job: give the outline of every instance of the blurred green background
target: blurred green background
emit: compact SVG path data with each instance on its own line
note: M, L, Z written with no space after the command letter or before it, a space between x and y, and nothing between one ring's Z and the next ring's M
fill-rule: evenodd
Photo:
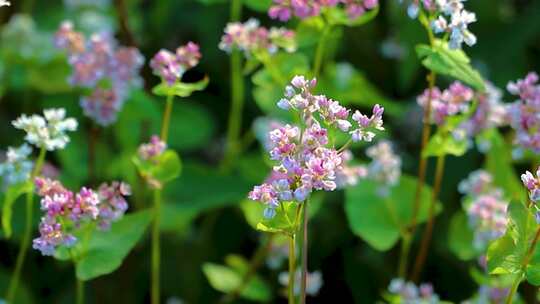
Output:
M163 229L162 292L164 301L177 297L188 303L216 303L222 295L210 286L201 269L204 262L223 263L224 257L232 252L250 258L260 242L261 234L249 226L238 204L243 201L251 186L260 182L268 171L257 142L252 142L231 174L222 174L216 169L223 153L230 98L229 56L217 47L229 16L229 0L78 0L15 0L12 7L0 8L0 148L21 144L23 134L11 127L10 122L22 113L40 112L44 108L56 106L65 107L70 115L80 118L81 127L65 150L49 155L48 160L61 171L60 179L69 186L79 186L88 182L87 153L89 120L83 117L78 101L81 92L68 86L66 79L70 71L64 56L53 47L52 35L64 19L72 19L86 34L103 29L114 31L122 44L138 46L148 61L160 48L172 49L191 40L199 43L203 56L201 64L184 76L185 81L198 80L206 74L211 78L207 89L175 104L171 133L171 146L181 153L184 164L183 176L167 189ZM356 108L365 109L378 102L390 109L385 118L389 138L394 141L403 160L403 171L415 176L420 134L421 113L414 99L425 87L425 73L414 52L415 44L427 41L423 29L406 15L406 9L395 0L381 0L381 11L375 20L361 27L338 29L332 33L321 78L328 95ZM324 284L318 296L311 299L310 303L375 303L395 273L398 254L398 248L385 253L376 252L350 231L343 209L343 193L337 192L325 196L324 203L311 223L310 259L309 268L322 270ZM540 71L540 0L470 0L467 4L469 10L477 14L478 22L470 27L478 38L478 45L465 49L478 70L498 87L504 88L507 82L522 77L528 70ZM97 180L126 179L136 187L131 210L150 206L129 159L138 145L158 130L163 101L149 95L148 90L159 81L146 65L143 71L146 90L133 91L116 124L100 131L97 146ZM149 242L146 238L129 256L117 272L89 282L87 292L93 303L147 303L149 299ZM422 281L434 281L436 291L442 298L458 302L471 296L477 289L468 272L475 262L462 263L450 252L447 245L448 216L437 219L433 244ZM26 303L70 303L74 285L71 265L31 251L23 275ZM446 216L461 208L456 184L483 163L483 155L471 150L463 158L449 158L441 197ZM14 264L23 223L23 204L15 204L15 239L0 242L0 290L4 289ZM255 118L265 115L260 106L266 101L251 94L258 89L249 76L245 76L246 92L243 131L248 133ZM260 4L243 7L242 21L254 16L267 26L281 24L268 18L263 10L270 1L260 0ZM307 56L298 59L300 65L311 61L315 47L311 40L315 34L305 30L299 52ZM276 272L263 267L260 271L276 292L280 290ZM293 20L285 26L296 29L297 23ZM272 303L285 302L284 298L277 296ZM442 78L439 82L443 87L450 80ZM125 20L127 29L120 26Z

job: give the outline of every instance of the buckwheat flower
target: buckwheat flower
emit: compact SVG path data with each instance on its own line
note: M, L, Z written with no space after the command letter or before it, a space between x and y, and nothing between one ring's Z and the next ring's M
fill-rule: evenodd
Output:
M99 206L98 223L101 230L109 230L111 223L121 219L128 208L128 204L126 200L126 197L131 195L131 189L128 184L115 181L110 184L102 183L98 189L98 195L100 202Z
M54 43L56 47L65 51L68 57L68 62L72 68L72 73L68 79L72 86L91 89L89 94L81 97L80 104L85 115L101 126L107 126L115 122L117 118L117 113L121 110L131 88L141 86L142 80L138 74L145 60L137 48L130 47L121 47L111 34L107 32L93 33L88 40L82 33L74 31L71 21L64 21L55 35Z
M138 149L138 155L142 160L146 160L146 161L155 159L156 157L161 155L166 149L167 147L166 143L161 140L159 136L155 135L154 134L151 138L149 143L140 145Z
M154 74L160 77L169 85L171 85L180 80L183 74L188 70L194 67L198 64L201 57L198 45L192 42L188 42L186 45L178 47L175 54L167 50L162 49L154 56L150 62L150 66L153 70Z
M510 292L510 287L495 287L493 286L481 285L478 291L478 299L474 302L470 303L504 303L507 297Z
M341 0L345 7L345 9L348 15L349 19L353 20L359 17L364 14L367 10L373 9L377 6L379 5L378 0Z
M467 138L472 138L487 130L504 126L508 123L508 108L502 101L502 92L497 88L488 82L486 85L486 91L482 93L475 93L478 102L475 109L470 118L461 123L456 129L455 132L463 132ZM489 150L491 143L485 139L484 141L479 142L478 149L482 152Z
M0 164L0 178L2 182L0 185L3 190L10 186L16 184L26 181L29 179L33 166L33 162L29 158L32 152L32 148L28 144L24 144L17 148L12 147L8 147L8 150L6 154L6 160Z
M67 51L69 55L79 54L84 52L86 48L85 43L85 39L83 34L75 31L72 21L63 21L58 30L54 36L54 43L56 47Z
M538 83L538 75L535 73L529 73L526 77L515 82L510 82L507 87L508 91L512 94L516 95L520 98L508 106L508 117L511 126L516 133L515 140L517 150L531 150L536 153L540 153L540 135L537 131L540 127L540 86Z
M29 116L24 114L11 123L15 128L23 130L26 132L25 140L29 143L34 145L40 148L44 148L50 151L53 151L57 149L63 149L69 141L69 137L65 134L69 131L75 131L77 128L77 121L73 118L65 118L65 109L48 109L44 110L44 117L36 114Z
M310 296L316 296L319 292L322 287L323 283L322 273L319 271L315 271L313 272L308 272L306 278L306 294ZM295 280L294 291L293 291L295 295L299 295L301 286L301 270L297 269L295 272ZM281 272L278 277L279 283L285 287L289 285L289 272Z
M367 166L367 177L378 182L379 184L379 193L383 196L387 195L389 188L390 188L398 184L401 174L401 158L393 152L391 143L385 140L383 140L367 149L366 154L372 159L371 163Z
M430 100L431 102L431 108L430 121L438 125L443 125L448 117L451 116L467 112L474 97L474 91L468 87L456 81L449 86L446 90L442 91L438 88L426 89L423 94L418 97L417 101L420 106L426 109Z
M276 53L280 48L290 53L296 51L295 32L284 28L266 28L261 26L258 20L252 18L243 23L237 22L227 24L220 42L219 48L224 51L230 53L233 49L237 49L243 52L247 58L253 57L257 52L266 51L271 54Z
M272 185L267 184L263 184L259 186L255 186L248 196L249 199L263 203L266 207L264 211L264 216L267 218L273 218L276 213L275 209L279 206L278 194Z
M0 0L0 7L5 6L10 6L11 4L9 1L5 0Z
M483 194L473 199L466 211L469 219L469 224L474 232L474 246L477 248L482 250L486 248L489 242L504 235L508 221L506 211L509 202L502 197L502 191L496 189L487 194Z
M449 47L452 49L460 49L463 43L473 47L477 40L475 35L468 30L469 24L476 22L476 15L464 9L463 0L436 0L437 8L441 13L436 20L433 21L431 25L434 32L437 33L450 33L449 42Z
M83 223L96 223L100 229L105 230L109 228L111 223L122 217L127 208L126 196L130 195L131 191L128 185L118 182L114 182L110 184L102 184L97 192L84 186L76 194L66 188L58 181L39 177L35 179L36 191L41 198L40 202L43 213L40 226L40 237L33 240L33 248L41 251L43 255L52 255L58 246L73 246L77 240L73 235L80 228Z
M62 225L53 219L48 217L44 217L41 221L39 227L40 237L33 240L33 248L37 250L41 251L42 255L46 256L50 256L54 255L55 250L57 246L64 245L70 247L74 245L76 241L76 239L73 235L64 233Z
M90 189L83 187L76 195L71 208L71 214L70 216L73 221L77 223L83 219L89 219L93 220L97 219L99 212L98 206L100 202L97 193Z
M357 122L358 128L348 132L352 135L352 139L354 142L361 141L371 142L375 136L374 130L384 130L382 117L384 110L384 108L377 104L373 108L371 117L366 116L359 111L358 110L352 115L352 119Z
M458 187L458 191L464 195L477 196L481 194L486 193L493 188L493 177L486 171L480 169L470 173L468 177L464 180L459 183Z
M335 182L338 189L342 189L347 187L356 185L361 178L366 178L368 175L368 167L361 165L350 165L349 163L353 158L352 152L349 150L345 150L340 154L341 158L341 166L336 170L335 175Z
M521 175L521 179L524 185L527 189L529 193L529 196L530 200L536 204L540 201L540 183L539 179L540 171L540 167L539 167L536 172L536 176L534 176L531 172L527 171L523 174Z
M273 19L278 19L281 21L286 21L294 16L303 19L319 15L322 9L326 8L335 7L341 4L348 15L349 19L356 19L368 10L375 8L378 4L378 0L274 0L273 4L268 11L269 16Z
M411 282L406 282L400 278L396 278L391 281L388 288L388 292L393 296L399 297L399 303L412 304L422 303L426 303L433 304L440 303L439 296L434 293L433 286L428 283L424 283L417 286Z

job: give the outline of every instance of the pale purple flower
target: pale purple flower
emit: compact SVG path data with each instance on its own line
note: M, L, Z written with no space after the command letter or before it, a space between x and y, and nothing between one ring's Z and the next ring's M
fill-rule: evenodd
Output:
M524 79L509 83L507 88L510 93L519 96L519 99L510 105L508 109L508 117L511 126L515 131L516 135L515 140L519 150L531 150L536 153L540 153L540 134L537 132L540 128L540 86L538 83L538 74L531 72Z
M323 9L341 5L347 14L349 19L353 20L364 14L368 10L373 9L379 4L377 0L274 0L273 4L268 11L269 16L273 19L278 19L281 21L286 21L294 16L303 19L319 15Z
M402 162L400 157L394 153L391 143L385 140L382 140L375 145L368 148L366 153L372 160L367 167L367 177L379 183L379 194L383 196L387 195L390 188L398 184L401 176L401 164Z
M323 280L321 271L315 271L313 272L308 272L306 278L306 294L310 296L316 296L319 292L323 285ZM297 269L294 276L295 282L294 289L293 291L295 295L300 295L301 277L301 270ZM278 277L278 280L280 284L286 287L289 283L289 272L281 272Z
M507 212L507 207L509 202L502 197L502 191L495 189L486 194L483 194L472 198L472 202L466 211L469 218L469 224L474 232L474 243L475 247L484 250L489 242L502 236L505 232L508 221Z
M168 85L172 85L176 82L181 80L182 75L188 70L198 65L201 55L198 44L189 41L186 45L178 47L175 53L162 49L154 56L150 62L150 66L152 69L154 74L162 78Z
M16 148L12 147L8 147L5 161L0 163L0 190L4 190L9 186L23 182L29 179L33 166L33 162L29 158L32 152L32 148L25 143Z
M267 28L260 26L259 21L252 18L243 23L237 22L227 24L219 46L220 49L229 53L235 48L243 52L247 58L253 57L256 53L264 50L271 54L276 53L280 48L290 53L296 50L295 32L284 28Z
M438 295L434 293L433 286L429 283L423 283L418 286L411 282L407 282L400 278L396 278L391 280L388 288L388 292L393 296L399 296L399 303L413 304L420 303L424 303L435 304L440 302Z
M79 192L75 194L67 189L58 181L45 178L36 178L35 182L38 195L41 196L41 209L44 213L40 224L40 237L33 240L33 248L41 251L43 255L53 255L58 246L72 246L76 243L77 239L73 236L75 231L81 227L81 224L89 222L96 222L101 229L107 229L112 221L119 219L128 207L124 197L130 194L129 186L123 183L113 182L111 185L103 184L97 192L89 188L83 187Z
M458 188L459 192L465 195L476 196L488 192L493 186L493 177L486 171L481 169L471 172L467 178L459 183Z
M352 119L357 122L358 126L357 128L349 132L352 136L352 139L354 142L361 141L371 142L376 134L373 132L376 130L384 130L382 117L384 110L384 108L377 104L373 108L371 117L366 116L359 111L358 110L352 115Z
M65 51L68 56L68 62L73 69L69 81L72 86L92 89L89 94L81 97L80 104L85 115L92 119L102 126L108 126L116 121L117 114L121 109L127 97L130 88L141 86L142 81L138 74L145 60L137 48L130 47L119 47L113 36L105 32L94 34L87 40L83 34L75 31L70 21L64 21L54 36L54 43L56 47Z
M431 106L430 121L438 125L442 125L445 124L448 117L462 113L466 113L469 109L471 103L475 95L473 90L459 82L452 83L449 88L441 92L439 88L426 89L423 94L418 97L417 100L418 104L426 110L428 105L428 102L431 101Z

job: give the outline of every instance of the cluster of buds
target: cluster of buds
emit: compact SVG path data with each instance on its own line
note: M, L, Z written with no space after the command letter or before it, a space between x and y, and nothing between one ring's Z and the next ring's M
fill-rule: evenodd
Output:
M251 58L255 54L262 51L266 51L270 54L274 54L281 48L290 53L294 52L297 47L295 39L295 32L284 28L275 28L273 27L269 29L261 26L258 20L252 18L244 23L236 22L228 23L224 31L219 47L223 51L230 53L233 49L237 49L243 52L247 58Z
M44 148L49 151L52 151L58 149L63 149L69 141L69 138L66 133L68 131L76 131L78 124L74 118L65 118L66 113L65 109L59 108L61 109L47 109L43 111L44 116L42 116L35 114L28 116L24 114L12 122L12 124L15 128L23 130L26 132L25 140L29 143L39 148Z
M449 47L452 49L460 49L463 43L472 46L477 42L476 36L468 30L469 24L476 22L476 15L464 9L464 0L410 0L407 11L410 18L416 19L422 9L437 18L431 22L432 31L436 34L445 33L449 33ZM403 0L398 1L403 2Z
M369 118L357 111L353 117L360 117L358 129L349 132L352 125L348 120L350 111L322 95L316 96L310 91L317 85L315 80L308 81L302 76L295 76L285 91L286 98L280 100L277 105L282 109L299 111L302 122L302 127L286 124L278 127L269 132L269 139L267 147L271 159L279 164L274 166L271 178L261 185L255 187L249 194L250 199L261 202L266 206L264 214L270 218L274 216L277 208L281 202L289 201L304 202L313 190L331 191L355 181L365 171L346 166L346 161L351 158L349 152L344 153L345 147L337 151L330 143L327 129L321 126L334 127L338 130L352 134L351 141L363 140L370 141L374 136L370 128L382 130L382 118L383 108L377 105L374 108L374 114ZM358 133L362 134L372 133L371 135L354 136Z
M310 296L316 296L319 292L323 285L323 280L321 271L315 271L313 272L308 272L306 275L306 294ZM301 287L301 270L297 269L295 272L295 283L293 292L296 296L300 295ZM278 277L278 280L280 284L286 287L289 285L289 272L281 272Z
M28 144L24 144L17 148L9 147L8 148L5 161L0 163L0 180L2 181L0 184L0 189L5 189L10 186L24 182L29 179L33 166L33 162L29 158L32 152L32 148Z
M391 143L385 140L382 140L375 145L367 149L366 154L372 159L371 163L367 166L367 175L371 179L375 180L380 185L378 191L381 196L387 196L391 187L399 183L399 181L401 174L401 164L402 162L400 157L394 153Z
M511 127L516 131L516 143L519 145L518 152L524 149L529 149L536 153L540 153L540 135L538 131L540 127L540 86L538 83L539 76L535 73L531 71L526 77L515 82L510 82L507 87L508 90L511 94L519 96L519 99L510 105L508 109L508 114Z
M35 181L37 193L41 198L41 209L44 213L39 226L40 237L33 240L33 248L39 250L44 255L53 255L58 246L72 247L77 241L74 232L85 222L96 222L98 227L105 230L109 228L111 223L122 217L127 208L126 196L130 195L130 187L124 183L114 182L110 185L102 184L97 191L84 187L77 193L68 190L58 181L37 177Z
M434 292L433 287L430 283L424 283L417 286L412 282L407 282L400 278L392 280L389 285L388 290L391 297L398 297L400 301L395 301L398 303L402 303L413 304L420 303L433 304L440 303L439 296Z
M155 135L154 134L151 138L149 143L143 144L139 146L138 150L138 154L139 158L146 161L150 161L161 155L166 149L167 147L166 143L161 140L159 136Z
M502 97L502 92L500 90L489 83L486 83L486 92L475 94L478 102L473 112L469 118L461 123L454 131L454 136L458 137L466 137L471 139L487 130L497 128L505 125L508 123L507 114L508 107L503 104ZM488 141L482 141L478 143L478 149L483 152L487 152L492 144Z
M193 42L188 42L186 45L178 47L175 54L162 48L150 61L150 66L152 69L154 74L158 76L169 85L172 85L178 81L180 81L183 74L188 70L198 65L202 55L201 56L199 45Z
M428 106L429 101L431 101L431 106L430 121L438 125L444 125L448 117L454 115L467 112L470 108L470 104L475 95L473 90L470 88L457 81L449 86L446 90L442 91L439 88L435 87L431 89L426 89L423 94L418 97L417 100L418 104L426 110Z
M273 19L278 19L281 21L286 21L294 16L303 19L310 17L321 15L321 10L327 7L335 7L341 4L344 8L348 15L349 19L353 20L361 16L368 10L374 9L379 4L379 0L274 0L273 4L268 11L269 16Z
M82 97L80 103L85 115L96 121L99 125L106 126L112 124L115 120L125 101L132 86L140 86L142 81L138 75L141 68L144 63L144 59L138 49L133 47L121 47L109 33L93 34L88 41L82 33L75 31L71 22L65 21L61 25L54 38L55 47L67 51L68 61L73 70L70 81L73 86L88 88L93 90L88 96Z
M471 173L468 178L461 182L458 187L460 192L466 195L464 206L469 220L469 225L474 232L474 246L479 249L484 250L487 246L489 242L502 236L505 232L508 221L507 216L507 211L508 201L504 198L503 191L497 188L493 185L493 177L487 172L482 170L478 170Z

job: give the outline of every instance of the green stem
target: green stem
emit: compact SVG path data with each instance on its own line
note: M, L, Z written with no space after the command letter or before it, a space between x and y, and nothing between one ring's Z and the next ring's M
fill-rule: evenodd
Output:
M425 262L427 254L432 237L435 220L435 210L436 204L441 187L444 173L445 155L442 155L437 158L437 160L434 185L428 213L428 222L425 230L422 236L421 246L418 253L413 270L412 277L412 281L418 281L419 276Z
M411 241L411 235L407 234L403 235L403 239L401 243L401 248L400 259L398 269L398 277L404 279L406 278L407 272L407 266L408 256L410 251Z
M289 272L288 295L288 303L290 304L294 304L295 302L294 286L295 286L296 263L295 242L295 236L294 233L291 237L290 235L289 244Z
M242 73L242 54L239 50L235 49L231 52L230 60L231 94L231 107L228 120L227 136L226 151L221 166L224 169L228 169L234 161L239 150L239 140L241 131L242 119L242 113L244 105L244 101L245 97L244 92L244 81ZM231 0L230 17L231 22L240 21L242 10L242 0Z
M26 217L25 228L20 249L19 249L14 272L9 285L6 297L6 303L14 303L15 297L18 287L19 282L27 251L30 244L32 231L33 213L33 202L34 192L33 187L35 178L40 172L45 161L46 149L42 147L34 168L30 176L29 182L32 184L31 190L26 193Z
M313 72L313 76L314 78L318 78L321 68L324 56L324 52L325 50L327 37L331 31L331 26L327 24L326 23L322 33L317 45L314 61Z
M174 95L170 93L167 97L166 102L166 107L163 116L161 130L161 140L165 142L167 142L170 123L171 113L172 115L173 103Z
M160 298L160 237L159 230L161 207L161 190L157 189L154 192L154 216L152 226L151 244L152 248L152 257L151 255L152 265L151 267L152 271L151 301L152 304L159 304Z
M522 279L523 279L523 275L521 274L522 275L517 275L516 278L512 284L510 291L506 299L505 303L507 304L511 304L513 301L514 295L515 295L520 284Z
M418 176L414 200L413 203L413 212L410 224L402 242L402 250L400 260L399 270L405 272L404 279L406 274L408 266L408 261L411 245L411 241L416 229L418 216L420 208L420 201L425 183L427 168L427 158L422 155L429 141L431 134L430 116L432 108L432 92L435 86L436 80L436 72L430 71L427 78L429 94L426 107L424 111L422 133L419 159ZM431 30L428 19L422 10L420 14L419 20L426 30L428 36L429 44L433 47L435 43L435 39ZM407 244L403 244L406 238L409 239Z
M307 279L308 257L308 218L309 220L308 211L308 207L309 199L304 202L303 206L303 217L302 215L303 222L303 229L302 252L302 265L301 280L301 284L300 303L305 304L306 302L306 295Z
M84 283L82 280L78 279L76 279L76 303L79 304L83 304L84 302Z

